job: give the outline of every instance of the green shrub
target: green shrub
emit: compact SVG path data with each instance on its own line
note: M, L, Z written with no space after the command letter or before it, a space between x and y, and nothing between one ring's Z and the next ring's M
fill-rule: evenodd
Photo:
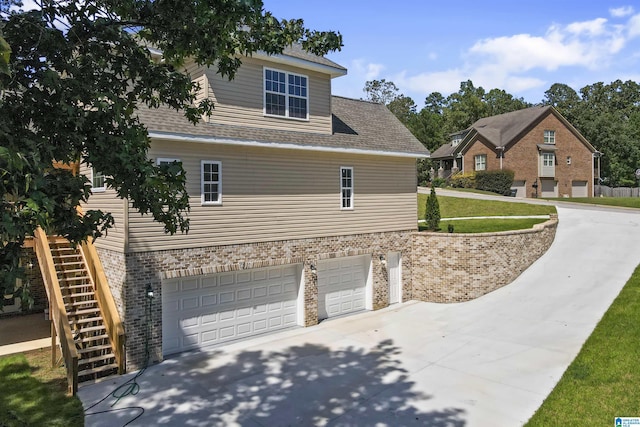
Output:
M474 173L464 173L462 174L458 174L451 177L449 181L449 186L456 188L476 188L476 181Z
M489 191L503 195L507 195L510 193L510 189L513 184L514 176L514 172L510 170L494 170L490 171L479 171L475 173L476 189Z
M431 180L430 172L431 168L431 162L427 159L419 159L417 162L417 178L419 186L426 186Z
M435 187L431 186L431 192L426 201L425 223L428 230L438 230L438 228L441 216L440 215L439 204L436 196Z
M437 187L441 188L446 187L447 183L446 179L437 177L433 179L431 183L431 187Z

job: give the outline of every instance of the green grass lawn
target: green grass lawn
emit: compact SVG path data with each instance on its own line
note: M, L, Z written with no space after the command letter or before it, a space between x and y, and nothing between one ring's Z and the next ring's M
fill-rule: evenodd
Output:
M554 206L538 205L523 203L472 199L441 196L437 196L438 201L442 218L467 217L490 216L514 216L537 215L543 215L558 212ZM418 194L418 219L424 219L426 204L427 194Z
M640 417L640 266L639 266L586 342L555 388L526 426L530 427L543 426L614 426L614 416Z
M440 232L448 232L448 224L453 225L455 233L480 233L518 230L531 228L536 224L541 223L546 221L546 219L538 219L529 218L525 219L475 219L450 221L442 220L440 223ZM419 231L426 231L426 227L423 223L419 223Z
M0 357L0 426L4 427L45 426L71 427L84 425L84 415L82 405L78 398L67 395L66 372L64 368L51 369L51 349L44 349L25 353Z

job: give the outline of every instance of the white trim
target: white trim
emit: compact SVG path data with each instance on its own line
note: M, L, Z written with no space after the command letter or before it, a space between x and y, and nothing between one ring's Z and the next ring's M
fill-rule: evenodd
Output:
M475 171L486 171L487 169L487 155L485 154L478 154L474 156L474 161ZM484 160L480 163L479 160ZM482 168L478 167L482 165Z
M283 118L287 119L303 121L309 121L310 113L310 103L309 99L310 81L309 76L269 67L263 65L263 71L262 75L263 81L263 115L267 117ZM283 115L266 113L266 101L267 93L284 96L285 98L285 114ZM266 86L266 75L267 71L284 74L285 78L284 84L285 86L285 93L273 90L267 91ZM306 91L306 96L293 95L289 93L289 76L304 78L306 82L304 88ZM293 117L290 113L290 106L291 98L305 99L306 103L306 117Z
M354 195L355 191L354 178L354 168L347 166L341 166L339 171L340 187L340 206L341 210L354 210ZM343 187L343 179L342 175L344 170L350 170L350 187ZM349 205L351 206L345 207L343 201L343 191L346 189L350 190Z
M263 52L256 52L251 55L254 58L265 60L276 63L292 66L325 74L329 74L332 78L347 75L347 70L313 62L299 58L288 56L282 54L270 55Z
M371 155L380 155L394 157L412 158L416 159L425 158L429 158L431 156L414 153L399 152L376 150L369 150L350 148L327 147L308 145L300 145L292 143L269 142L256 140L244 140L229 138L223 138L211 136L201 136L155 131L149 131L148 136L152 138L187 142L217 144L225 144L241 146L301 150L325 152Z
M90 178L91 182L91 191L94 193L105 192L106 190L106 184L104 180L106 175L102 174L103 180L103 186L97 187L93 185L94 183L94 172L95 168L91 166L90 170L91 170Z
M181 161L181 159L177 158L157 158L156 161L156 165L158 166L162 163L182 162Z
M204 206L218 205L222 205L222 161L206 160L201 160L200 176L201 190L201 205ZM205 201L205 193L204 188L205 184L204 175L204 168L205 164L214 164L218 166L218 181L206 181L210 184L213 183L217 183L218 187L218 201Z

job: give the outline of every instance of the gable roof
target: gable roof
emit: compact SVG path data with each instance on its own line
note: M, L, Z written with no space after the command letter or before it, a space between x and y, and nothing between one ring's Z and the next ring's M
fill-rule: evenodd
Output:
M429 152L391 112L384 105L371 102L332 96L332 134L322 134L307 132L279 130L202 122L194 126L185 119L182 113L165 107L154 109L140 108L139 113L140 120L147 126L151 138L209 143L260 146L268 147L351 153L372 154L402 157L423 158L429 156Z
M297 43L285 48L281 54L270 55L264 52L255 52L252 57L261 59L265 59L272 62L290 65L312 70L328 74L333 78L345 75L347 74L347 69L323 56L316 55L312 53L308 52L303 49L301 44Z
M502 114L479 119L469 128L462 142L458 146L453 147L451 142L445 144L432 153L431 158L441 158L452 157L466 147L476 136L480 136L487 142L495 147L504 147L518 140L521 135L532 125L536 123L548 114L553 114L593 152L597 151L553 106L535 106L532 107Z

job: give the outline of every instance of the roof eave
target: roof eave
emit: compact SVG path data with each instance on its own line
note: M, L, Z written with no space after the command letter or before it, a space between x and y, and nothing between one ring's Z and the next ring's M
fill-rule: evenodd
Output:
M347 74L347 70L343 68L334 67L327 65L317 63L299 58L292 57L287 55L281 54L270 55L263 52L256 52L251 56L254 58L270 61L280 64L292 66L308 70L330 75L332 79L338 77L343 76Z
M267 148L271 148L326 152L371 155L379 155L393 157L413 158L418 159L429 158L430 154L426 154L410 152L375 150L370 150L354 148L329 147L313 145L304 145L288 143L274 142L255 140L248 140L229 138L223 138L212 136L193 135L158 131L149 131L149 138L158 139L187 142L213 144L223 144L241 146L249 146Z

